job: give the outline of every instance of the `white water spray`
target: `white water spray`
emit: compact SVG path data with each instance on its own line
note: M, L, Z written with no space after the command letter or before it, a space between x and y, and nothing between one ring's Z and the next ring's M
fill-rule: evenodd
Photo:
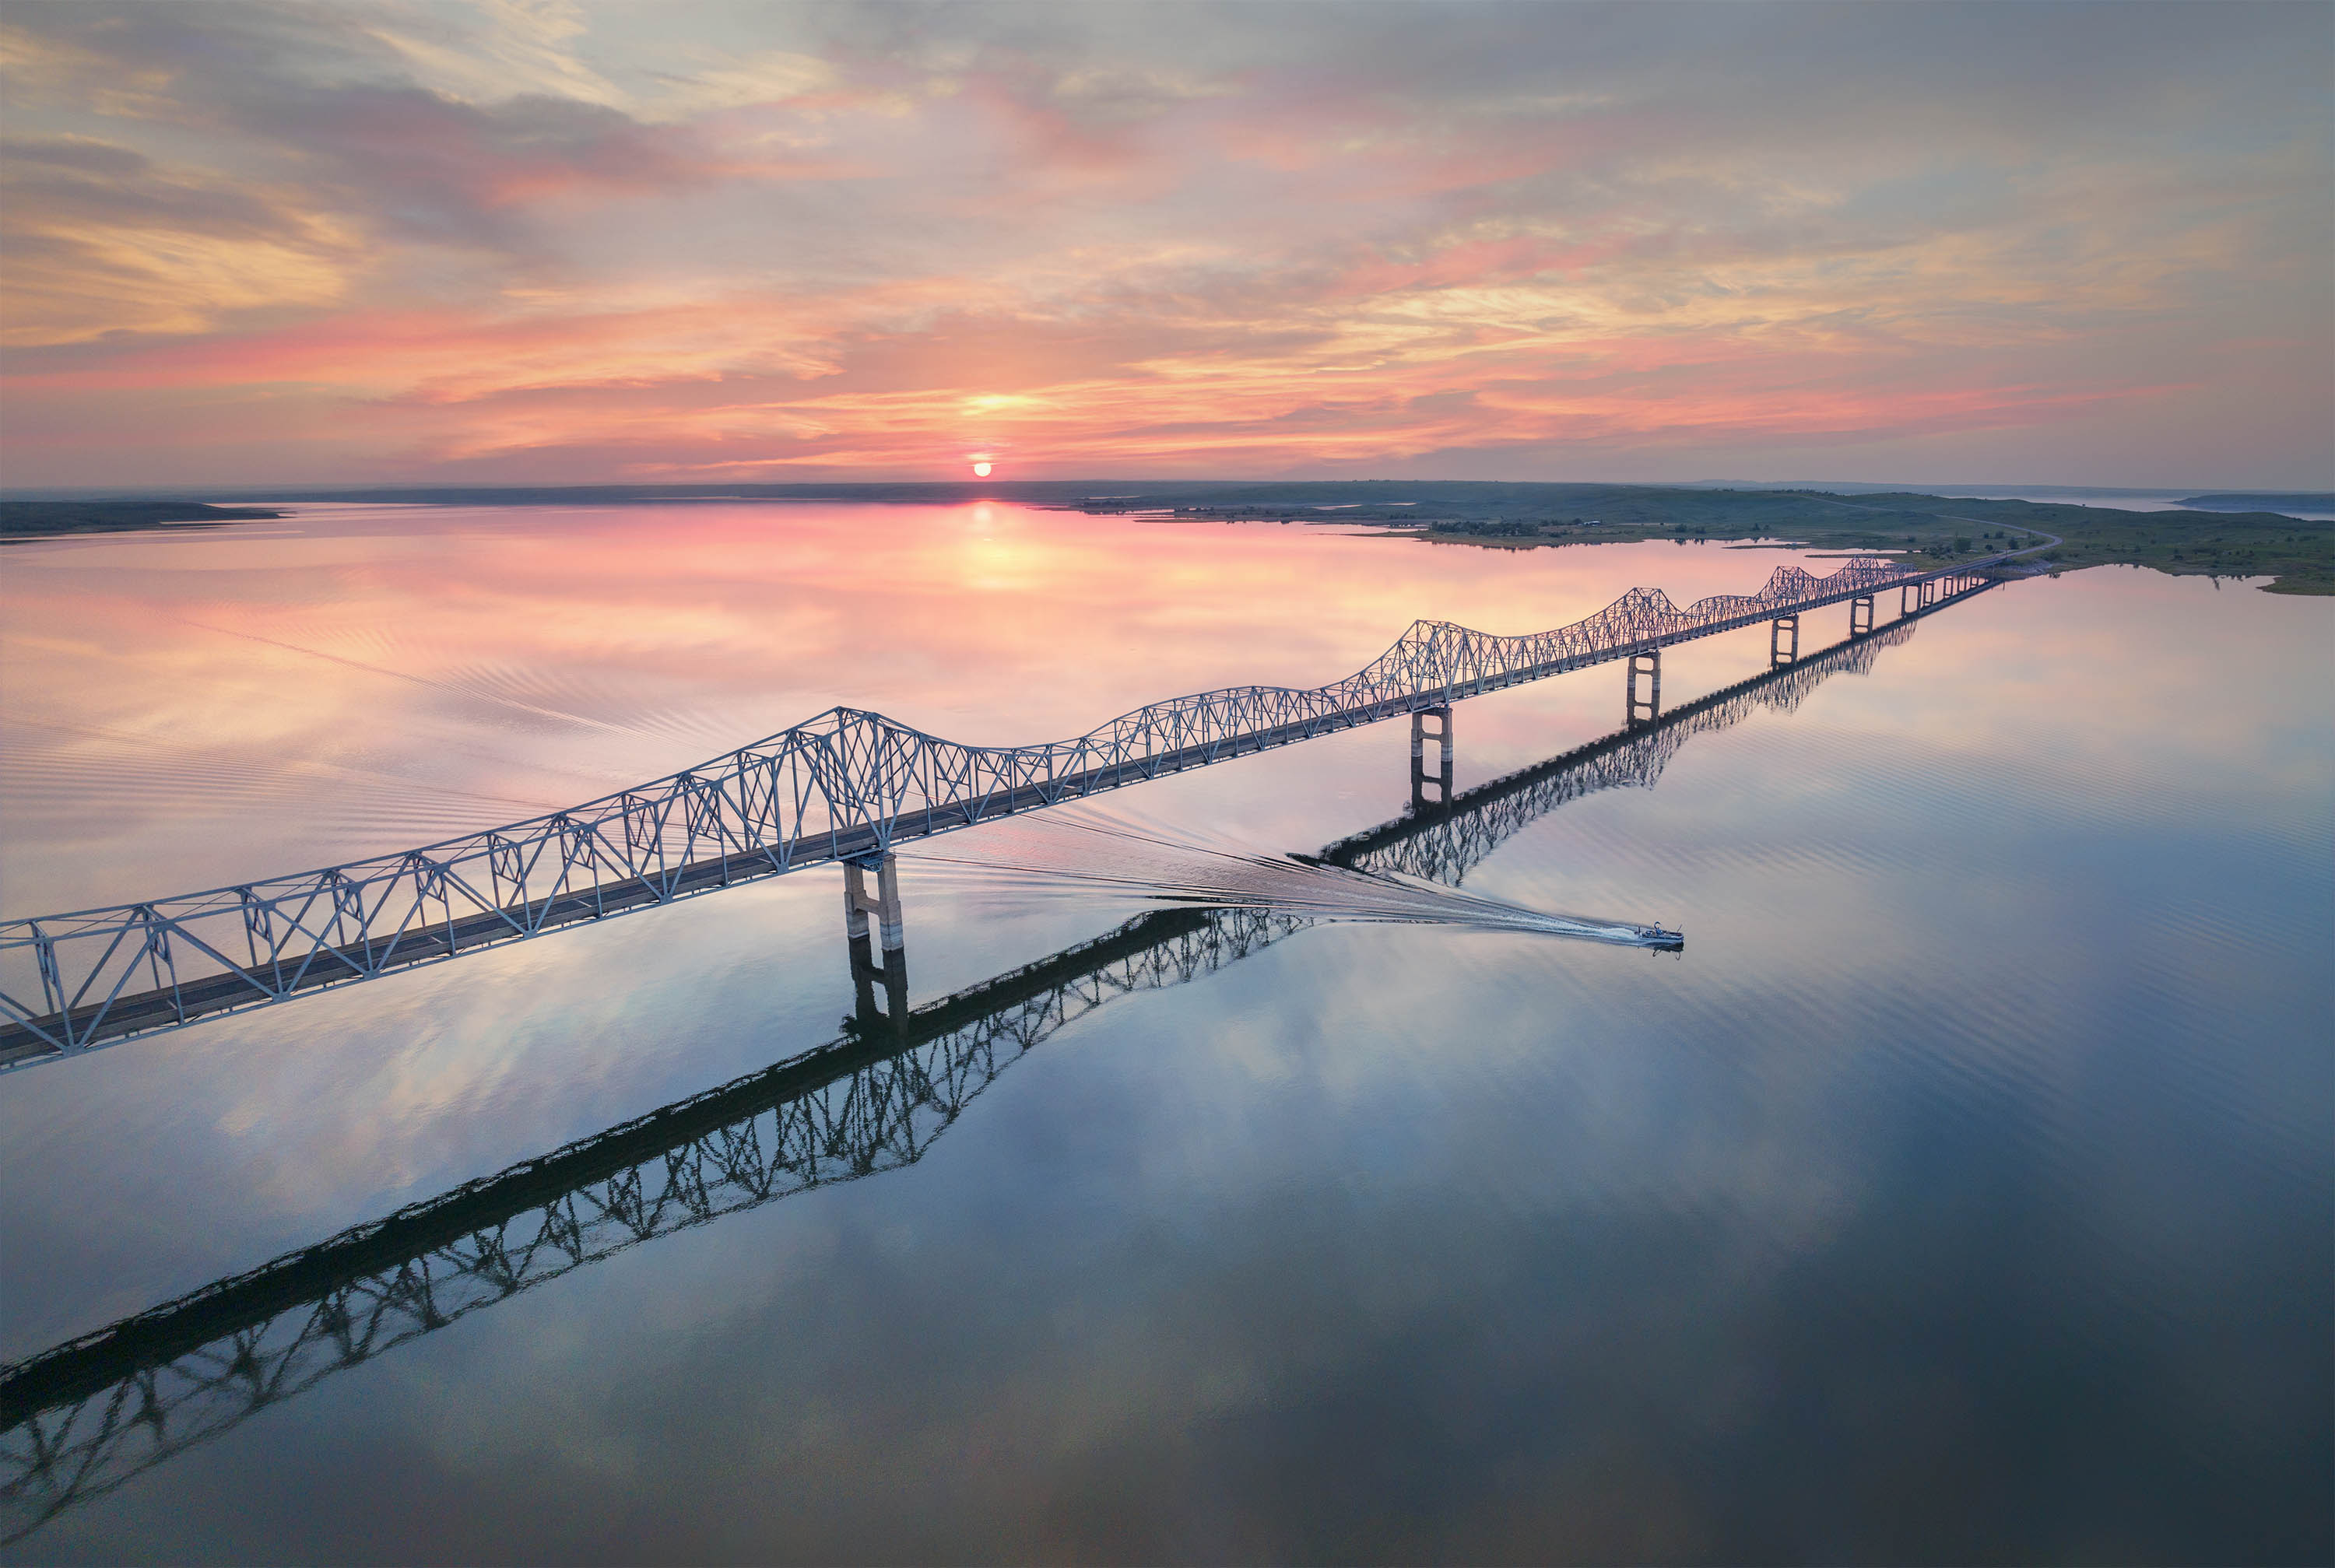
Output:
M1275 856L1222 840L1207 845L1087 803L985 825L980 833L898 851L901 857L983 891L1037 898L1094 889L1120 892L1149 902L1266 911L1324 921L1448 924L1487 931L1519 932L1633 946L1676 947L1678 934L1629 922L1541 911L1405 876L1368 872L1295 856Z

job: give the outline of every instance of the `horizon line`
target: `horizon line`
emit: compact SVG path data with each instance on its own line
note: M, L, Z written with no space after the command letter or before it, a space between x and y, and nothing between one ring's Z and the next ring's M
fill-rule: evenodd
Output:
M1105 484L1156 488L1394 485L1574 489L1745 489L1786 490L1842 488L1942 496L1991 489L2016 489L2117 495L2335 495L2335 479L2322 486L2229 485L2119 486L2039 481L1898 481L1894 480L1705 479L1690 480L1561 479L1192 478L1142 479L1121 476L1014 479L877 478L793 480L531 482L509 480L456 482L338 480L333 481L170 484L0 486L0 501L243 497L292 500L365 492L395 492L406 494L517 492L585 494L670 491L678 498L719 499L726 493L746 497L828 489L900 488L958 490L1080 487Z

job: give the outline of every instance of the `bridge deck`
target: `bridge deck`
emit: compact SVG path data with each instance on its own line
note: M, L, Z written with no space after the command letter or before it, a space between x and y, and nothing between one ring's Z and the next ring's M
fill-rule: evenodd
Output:
M91 1498L331 1375L627 1246L828 1183L856 1179L915 1160L948 1121L1012 1060L1115 996L1197 979L1309 925L1309 917L1252 910L1183 907L1158 911L890 1021L858 1023L837 1040L380 1217L0 1368L0 1492L37 1521ZM1619 786L1648 787L1689 736L1725 729L1770 704L1788 709L1833 674L1864 671L1949 599L1550 760L1323 848L1322 860L1400 871L1454 886L1512 834L1574 799Z
M1955 579L1979 580L1971 566L1883 579L1845 569L1832 579L1802 579L1817 590L1734 614L1579 650L1535 663L1438 682L1230 734L922 805L895 804L888 812L794 836L667 864L660 848L640 857L644 866L578 887L564 886L542 896L484 902L459 915L441 889L442 917L424 917L421 894L402 920L358 910L359 936L336 943L302 926L339 873L317 873L290 925L302 938L272 937L269 956L240 964L194 934L194 921L235 912L214 904L188 917L164 915L168 903L125 907L115 924L72 934L113 941L91 973L113 975L110 988L84 982L75 1005L33 1008L1 992L0 1071L131 1037L439 962L553 931L823 864L878 855L897 844L1045 807L1744 627L1875 592ZM44 966L40 990L59 1001L75 994L51 975L61 938L40 930L79 916L6 924L0 948L40 947ZM190 953L208 955L208 973L181 973L170 936ZM845 792L856 806L885 795L880 756L875 785ZM160 929L170 970L150 955ZM326 901L325 918L337 928L343 907ZM142 963L150 984L128 984ZM1488 663L1479 650L1467 655L1478 671ZM143 937L144 951L122 945Z

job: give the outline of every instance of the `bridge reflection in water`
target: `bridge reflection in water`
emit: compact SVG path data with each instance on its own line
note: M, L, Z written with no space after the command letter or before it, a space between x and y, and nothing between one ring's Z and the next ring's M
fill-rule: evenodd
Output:
M1304 929L1313 918L1255 909L1173 908L1145 914L1102 935L910 1011L883 1007L863 977L859 1015L830 1043L388 1215L0 1370L0 1495L8 1542L340 1370L639 1244L806 1190L913 1164L1002 1071L1057 1032L1119 997L1197 980ZM1869 672L1881 650L1909 638L1918 619L1984 587L1981 584L1897 621L1529 768L1324 847L1323 860L1456 885L1516 832L1569 801L1617 786L1651 787L1689 737L1729 727L1761 709L1792 710L1833 674Z

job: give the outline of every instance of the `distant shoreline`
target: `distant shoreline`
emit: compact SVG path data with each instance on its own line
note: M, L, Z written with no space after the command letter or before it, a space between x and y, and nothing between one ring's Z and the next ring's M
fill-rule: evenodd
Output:
M459 506L614 506L795 502L965 506L985 501L1102 515L1181 521L1333 524L1439 543L1507 549L1656 540L1682 544L1784 542L1817 551L1870 553L1932 568L1997 555L2025 532L2058 536L2064 542L2040 558L2053 571L2127 563L2175 575L2269 578L2269 592L2335 596L2335 522L2299 518L2266 509L2130 511L2067 503L1859 490L1851 498L1823 490L1473 481L1345 480L1232 483L1022 481L799 485L377 488L272 493L267 501ZM114 499L0 500L0 543L281 518L278 510L196 500ZM2284 492L2271 499L2329 501L2315 492ZM2233 493L2194 497L2194 500L2261 501Z
M1333 492L1349 508L1396 498L1429 497L1454 501L1566 505L1574 498L1661 494L1684 497L1824 495L1860 500L1885 495L1998 502L2024 497L1987 493L2014 487L1883 486L1861 482L1838 484L1599 483L1535 481L1410 480L991 479L754 484L397 486L111 488L0 488L0 513L33 505L82 508L146 505L266 506L289 503L529 506L785 500L930 505L987 500L1031 504L1121 500L1167 504L1236 498L1318 504ZM2335 491L2205 491L2179 498L2182 508L2240 512L2335 511ZM2175 497L2179 490L2023 486L2039 505L2075 505L2077 497Z
M2180 502L2183 507L2212 511L2233 510L2281 512L2291 511L2335 512L2335 493L2317 492L2283 492L2256 495L2229 492L2189 496Z
M234 522L283 518L285 513L263 508L222 507L195 501L0 501L0 545L91 534L109 534L193 527L212 527Z

